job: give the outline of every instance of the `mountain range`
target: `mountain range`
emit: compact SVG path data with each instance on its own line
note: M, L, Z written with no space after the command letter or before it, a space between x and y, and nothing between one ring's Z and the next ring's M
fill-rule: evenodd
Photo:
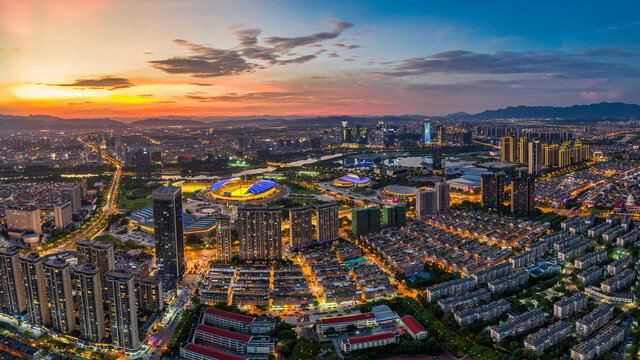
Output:
M193 127L205 127L214 124L220 126L308 126L312 124L333 126L338 125L343 121L348 121L352 123L368 123L380 121L391 123L397 123L409 120L418 120L428 117L423 115L349 116L294 117L290 116L282 117L266 116L248 117L180 117L173 116L162 118L149 118L128 122L121 121L108 118L63 118L46 115L32 115L24 116L0 114L0 130L9 131L66 130L103 129L146 128L157 128L174 126ZM634 104L602 102L595 104L564 107L542 106L513 106L495 110L488 110L475 114L459 112L443 116L430 116L433 119L480 120L520 118L520 119L569 119L582 120L627 119L640 118L640 105Z

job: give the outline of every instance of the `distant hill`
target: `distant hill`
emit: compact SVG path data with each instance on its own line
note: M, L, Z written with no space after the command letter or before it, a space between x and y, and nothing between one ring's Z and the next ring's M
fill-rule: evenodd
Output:
M175 126L194 127L207 126L210 124L200 121L196 120L182 119L171 119L154 118L150 118L137 121L127 124L132 127L151 128L164 127Z
M52 116L42 115L17 116L9 115L0 115L0 129L4 130L21 131L54 130L72 130L95 129L108 129L125 128L127 125L118 121L106 118L70 119L66 119Z
M612 103L603 102L601 103L586 105L576 105L568 107L536 106L518 106L495 110L487 110L477 114L465 116L454 116L462 118L485 119L524 118L552 118L575 119L601 119L606 117L619 118L640 118L640 105L621 103L620 102Z

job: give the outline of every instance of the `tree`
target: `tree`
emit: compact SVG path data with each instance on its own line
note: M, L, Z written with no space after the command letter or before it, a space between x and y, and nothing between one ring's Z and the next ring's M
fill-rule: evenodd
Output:
M352 333L357 331L357 328L355 324L351 324L346 328L346 332L348 333Z
M331 327L330 326L327 330L326 328L323 334L326 336L335 335L336 333L336 332L335 328Z

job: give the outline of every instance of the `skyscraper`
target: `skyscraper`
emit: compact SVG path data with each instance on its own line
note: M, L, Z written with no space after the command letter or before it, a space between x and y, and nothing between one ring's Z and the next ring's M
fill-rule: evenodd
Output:
M282 260L281 220L281 207L239 207L238 211L239 251L241 259L248 260Z
M106 277L109 303L109 315L112 341L114 345L120 348L131 349L135 349L139 345L139 341L137 317L136 294L133 273L125 269L116 269L108 272Z
M530 214L535 208L535 179L531 177L519 177L513 179L512 183L511 200L511 212L517 214Z
M80 240L75 243L77 252L78 264L92 264L100 271L100 283L103 287L103 299L106 299L106 272L115 268L115 255L113 243L91 240Z
M432 147L432 168L434 173L442 173L443 169L442 152L442 151L441 147Z
M416 218L423 220L428 216L437 214L437 198L435 190L424 190L426 191L421 191L416 194Z
M69 263L60 259L54 259L44 262L44 271L48 301L48 306L51 313L53 328L61 332L66 334L70 333L76 329L75 310L72 288L72 283Z
M317 230L316 242L324 242L334 240L339 238L339 214L338 212L339 208L337 203L328 203L324 204L316 205L316 221L317 225L316 230Z
M386 206L382 207L382 221L385 226L390 227L400 226L406 224L406 204L396 204L398 205Z
M103 286L100 279L100 271L94 264L79 264L74 270L78 309L79 321L79 329L82 338L94 342L99 342L106 337L103 295Z
M24 312L26 309L25 294L19 257L19 251L15 248L4 248L0 250L0 302L4 308L12 313L17 314Z
M156 242L155 252L156 258L156 263L161 274L166 277L172 280L171 286L175 286L181 280L185 270L183 229L182 206L182 199L181 188L168 186L158 188L153 193L154 235Z
M528 163L529 154L528 156L529 144L528 139L525 137L521 137L519 140L519 149L518 153L519 157L519 161L517 162L524 164Z
M556 144L552 144L545 147L544 148L544 165L549 167L554 166L558 166L559 164L559 145Z
M33 324L38 325L46 325L51 324L51 314L49 309L46 285L44 273L43 260L37 253L31 253L19 259L23 278L23 284L25 291L25 295L27 310Z
M138 313L146 314L146 315L158 312L164 308L164 304L162 282L158 277L144 276L135 277L135 283L137 303L137 309Z
M223 260L228 261L233 258L233 246L231 234L231 229L230 216L221 215L216 218L215 231L217 251L217 256L218 260Z
M514 142L514 138L510 136L505 136L500 138L501 161L508 162L512 162L516 161L514 154L515 153Z
M437 202L436 204L438 213L444 213L448 212L450 205L450 197L449 184L445 182L440 182L435 184L435 187L437 195Z
M313 207L309 206L302 206L304 207L292 208L289 209L290 246L293 248L299 248L307 246L314 242L314 238L312 222Z
M503 207L504 201L504 174L483 174L481 177L481 189L482 193L481 202L482 206L488 208L497 210Z
M444 145L445 144L446 136L446 127L443 125L439 125L438 128L438 140L440 145Z
M528 173L531 175L538 175L542 166L542 147L540 141L534 140L528 144Z
M64 229L68 225L72 223L72 207L70 201L66 201L55 205L54 208L54 213L55 223L56 229L60 230Z
M83 189L82 185L78 183L68 184L63 186L61 190L62 202L68 201L71 203L72 211L73 213L77 213L81 209L82 205L82 197Z
M372 232L379 231L381 228L381 224L380 220L381 214L379 207L366 207L362 208L352 208L352 231L353 235L358 236Z

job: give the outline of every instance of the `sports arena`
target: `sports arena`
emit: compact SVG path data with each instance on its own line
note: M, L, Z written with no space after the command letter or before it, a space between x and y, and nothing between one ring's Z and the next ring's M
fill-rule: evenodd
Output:
M338 178L333 181L333 186L342 188L346 188L355 186L360 187L365 187L371 185L371 180L367 177L354 174L349 174L342 177Z
M239 178L231 178L218 181L213 184L207 192L207 195L210 199L229 202L241 202L257 200L273 197L279 190L276 184L276 182L270 179L254 180L243 180Z

